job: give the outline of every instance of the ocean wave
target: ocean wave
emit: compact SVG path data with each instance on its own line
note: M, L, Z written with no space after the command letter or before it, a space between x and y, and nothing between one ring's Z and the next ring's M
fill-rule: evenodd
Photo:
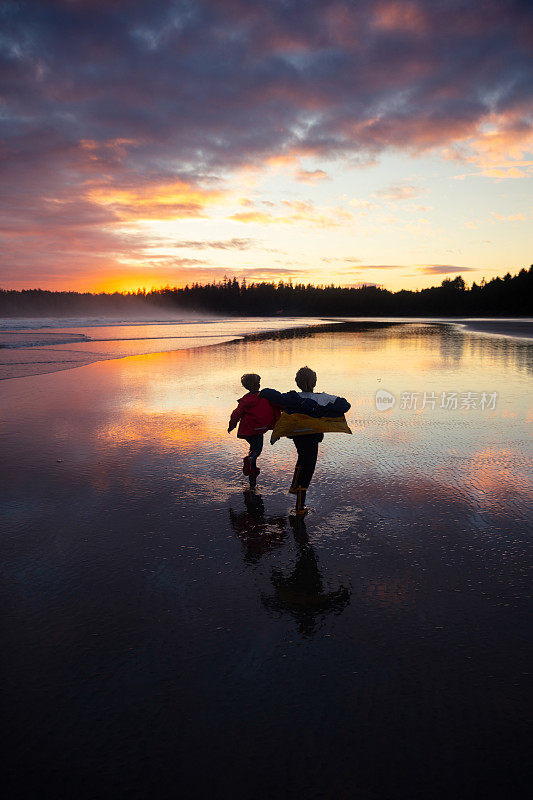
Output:
M179 325L195 323L210 324L227 321L226 318L199 318L190 317L166 319L149 318L145 319L89 317L85 318L80 317L34 318L12 317L14 318L0 318L0 331L55 329L89 327L97 327L161 325Z
M62 334L58 335L52 334L44 334L39 331L35 333L19 333L18 331L8 332L0 330L0 348L5 349L14 349L46 347L53 345L70 344L91 341L83 334Z

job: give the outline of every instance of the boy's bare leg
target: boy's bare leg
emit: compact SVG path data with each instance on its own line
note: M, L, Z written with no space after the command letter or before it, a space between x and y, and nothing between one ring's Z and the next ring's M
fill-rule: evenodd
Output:
M298 490L299 481L301 470L301 463L299 457L296 464L294 473L290 488L288 493L297 494Z
M294 436L293 439L298 455L297 461L289 493L296 494L296 502L295 513L298 515L303 515L308 511L305 507L306 491L308 488L314 472L317 459L319 442L323 439L323 434L309 434L311 435Z
M305 505L306 493L306 489L298 487L296 494L296 505L295 510L297 515L304 515L307 511Z

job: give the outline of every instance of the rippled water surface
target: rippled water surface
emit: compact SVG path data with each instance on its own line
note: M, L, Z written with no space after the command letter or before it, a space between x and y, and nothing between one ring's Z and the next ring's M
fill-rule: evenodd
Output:
M334 330L279 333L262 338L105 361L62 372L2 382L2 579L5 616L2 668L10 796L48 797L381 798L484 797L496 790L508 797L522 797L528 751L525 737L528 628L527 555L531 532L531 382L533 347L529 342L458 331L451 326L417 323L386 327L348 325ZM264 386L290 390L296 368L308 363L320 375L317 389L346 396L353 405L347 416L354 435L326 434L307 500L314 510L299 527L287 513L294 498L286 493L296 457L289 440L265 445L256 496L243 490L243 443L226 434L227 418L242 390L238 379L244 371L260 372ZM380 412L374 401L378 389L394 395L394 408Z

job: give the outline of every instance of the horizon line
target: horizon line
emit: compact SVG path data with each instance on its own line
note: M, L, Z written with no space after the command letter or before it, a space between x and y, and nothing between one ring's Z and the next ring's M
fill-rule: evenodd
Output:
M444 282L454 282L459 276L465 283L464 289L469 291L476 281L469 287L459 271L452 277L444 277L440 284L428 287L412 289L386 289L384 285L373 282L363 282L346 285L330 283L296 282L291 278L275 280L249 280L244 276L239 279L236 275L226 276L222 279L205 282L193 281L180 286L167 284L148 288L141 285L134 289L108 291L69 289L52 289L33 287L20 289L0 287L0 292L45 292L63 294L122 295L150 294L165 291L181 291L198 286L219 286L236 281L241 287L244 282L247 287L265 285L279 287L279 285L312 287L318 289L324 289L328 288L357 291L366 288L374 288L394 294L402 291L409 292L427 291L436 288L440 288ZM521 267L517 272L512 274L508 269L504 276L497 275L492 277L487 281L484 276L477 285L482 285L498 279L503 280L507 275L514 277L524 270L528 271L528 267ZM470 271L467 266L463 271ZM529 268L533 268L533 263Z

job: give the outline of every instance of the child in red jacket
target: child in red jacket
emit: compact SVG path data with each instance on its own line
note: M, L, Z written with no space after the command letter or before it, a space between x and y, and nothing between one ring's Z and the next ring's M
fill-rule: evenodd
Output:
M266 399L259 396L260 382L260 376L252 373L243 375L241 379L242 386L248 390L248 394L239 399L237 407L232 413L229 420L228 433L232 431L240 420L237 437L245 439L249 445L249 453L243 460L243 473L249 477L250 488L255 488L257 477L260 471L255 464L263 448L263 436L264 432L273 428L280 414Z

